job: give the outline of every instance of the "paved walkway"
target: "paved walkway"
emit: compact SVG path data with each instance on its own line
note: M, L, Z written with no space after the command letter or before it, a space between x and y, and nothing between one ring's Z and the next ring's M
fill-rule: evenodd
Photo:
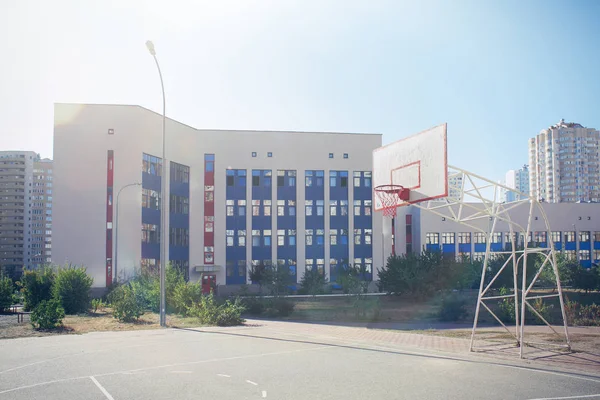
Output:
M470 340L464 337L466 328L449 330L440 335L439 331L431 334L415 333L390 329L380 329L385 326L370 325L369 327L332 325L308 323L256 320L248 320L245 327L231 328L201 328L201 330L217 330L233 334L265 337L283 340L344 345L368 345L372 347L391 350L434 351L456 356L479 357L492 358L505 362L577 372L600 376L600 347L595 351L578 351L577 341L573 342L574 352L568 353L561 350L554 350L550 347L526 347L524 360L519 360L519 348L508 340L475 340L476 352L469 352ZM600 335L600 328L596 327L570 328L571 335ZM542 327L527 327L529 333L545 333L550 329ZM483 332L500 332L501 328L482 328ZM454 333L460 337L449 337Z

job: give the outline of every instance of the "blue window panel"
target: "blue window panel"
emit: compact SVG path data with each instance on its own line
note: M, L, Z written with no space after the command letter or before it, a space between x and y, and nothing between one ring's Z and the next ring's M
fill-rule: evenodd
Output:
M189 184L180 182L171 181L170 186L170 194L172 194L180 196L189 197Z
M237 179L237 185L241 187L245 187L246 185L246 177L244 176L238 176Z
M591 268L591 260L580 260L580 265L585 268Z
M141 258L151 258L160 259L160 244L158 243L143 243L144 242L140 243L142 244Z
M445 253L455 253L456 251L456 249L455 244L442 244L442 251ZM435 246L434 244L433 246Z
M210 161L212 162L206 162L205 164L205 168L206 172L213 172L214 170L214 162Z
M215 161L215 155L213 154L205 154L205 161Z
M171 213L170 215L169 213L169 224L170 228L189 228L189 214L175 214ZM153 211L157 211L159 210L155 210ZM146 223L148 222L143 222Z
M459 252L466 253L471 253L471 244L467 243L463 243L465 244L459 244Z
M294 236L290 236L288 237L289 241L289 246L296 246L296 237Z
M157 191L161 191L161 177L144 172L142 172L142 187L148 189L156 190Z
M486 250L486 244L484 243L475 243L474 246L474 251L477 252L485 252Z
M555 250L562 250L562 242L555 242L554 244Z
M271 238L270 236L266 236L262 239L264 239L264 246L266 246L270 247L271 245Z
M322 235L320 235L316 237L316 242L318 246L323 246L324 244L324 236Z
M600 249L600 242L596 241L594 241L594 249Z
M565 245L565 249L568 250L576 250L576 242L566 242Z
M357 258L372 258L372 246L368 245L355 245L354 248L354 257Z
M347 247L348 243L348 236L344 235L343 234L340 238L341 245L346 245Z
M335 177L330 177L330 187L336 187L337 182L337 178Z
M503 249L502 243L491 243L491 251L502 251Z
M546 242L542 242L538 243L538 246L541 248L546 248L548 247L548 243Z
M177 246L175 246L169 245L169 256L170 260L189 260L189 247Z
M142 208L142 223L153 224L160 225L161 220L160 215L160 210L158 210L147 208ZM145 258L154 258L152 257L142 257Z
M440 251L440 246L436 244L426 244L426 249L427 251L436 252Z
M580 250L590 250L591 248L589 240L584 242L580 242L579 245Z
M261 176L261 170L252 170L252 176Z
M235 170L229 169L226 170L226 175L229 176L235 176Z

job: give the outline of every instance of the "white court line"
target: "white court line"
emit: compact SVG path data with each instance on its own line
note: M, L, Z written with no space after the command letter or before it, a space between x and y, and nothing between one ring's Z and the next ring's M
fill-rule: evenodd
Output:
M108 400L114 400L114 399L107 391L93 376L88 377L93 381L96 386L98 387Z
M267 392L266 391L262 391L262 398L266 398L267 396Z
M560 400L575 399L592 398L596 397L600 398L600 394L593 394L591 395L582 395L576 396L562 397L544 398L528 399L531 400Z
M246 382L255 386L258 386L258 383L248 380L246 380Z
M222 374L217 374L217 376L222 377L228 378L232 377L230 375Z
M170 364L136 369L126 370L93 375L97 377L110 376L120 374L130 374L152 370L187 365L192 365L206 363L255 358L266 356L290 354L324 349L334 347L330 345L303 349L285 351L237 356L232 357L211 359L182 363ZM60 379L22 386L1 391L0 394L2 394L35 387L56 383L82 379L89 379L89 375Z
M170 371L170 373L176 373L191 374L192 372L193 371L180 370L176 370L174 371Z

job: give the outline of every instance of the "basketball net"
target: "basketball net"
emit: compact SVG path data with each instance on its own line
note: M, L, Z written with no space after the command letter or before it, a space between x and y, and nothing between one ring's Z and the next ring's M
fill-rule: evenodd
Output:
M375 187L374 191L382 206L382 212L385 217L394 218L396 215L398 205L400 198L400 194L404 189L404 187L400 185L382 185Z

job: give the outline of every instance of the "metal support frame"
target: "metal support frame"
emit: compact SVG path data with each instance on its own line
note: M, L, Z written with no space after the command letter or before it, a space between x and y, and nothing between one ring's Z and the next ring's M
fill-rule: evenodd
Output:
M535 342L525 342L525 314L527 307L544 322L555 334L560 335L530 304L528 300L541 299L551 297L559 297L564 330L565 347L571 350L561 284L556 259L556 252L547 215L541 205L536 199L501 184L460 168L449 166L449 185L450 193L458 193L457 198L449 197L439 200L413 204L413 206L443 217L448 221L459 223L485 235L486 239L486 249L483 264L478 297L471 337L470 351L473 351L480 310L482 306L487 311L510 333L520 348L519 354L522 359L524 346ZM514 334L485 303L485 301L514 297L515 311L515 321ZM550 295L530 295L532 289L544 268L549 265L553 269L558 293ZM500 296L486 296L486 294L500 274L512 264L513 273L513 294ZM511 243L510 249L496 252L490 251L497 223L507 224L510 233ZM536 230L546 231L547 247L530 247L529 238L532 233L532 221L534 214L540 216L545 228ZM510 254L505 263L485 286L490 258L497 254ZM532 267L527 262L528 254L543 254L545 259L535 275L528 283L527 279L527 269ZM528 215L526 224L512 219L509 212L519 207L529 207ZM522 199L504 204L499 197L502 190L511 191L517 194ZM522 288L518 287L518 268L522 264ZM522 249L516 241L516 233L520 233L524 239Z

